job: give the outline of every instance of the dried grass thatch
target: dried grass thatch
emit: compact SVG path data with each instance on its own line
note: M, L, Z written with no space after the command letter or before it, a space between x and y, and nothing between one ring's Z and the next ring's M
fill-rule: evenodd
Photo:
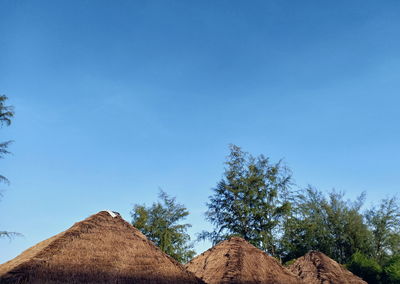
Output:
M262 283L266 284L273 283L280 284L303 283L298 277L285 268L275 259L241 238L235 237L218 244L195 258L186 265L187 269L195 274L199 278L209 284L235 283L248 284Z
M310 251L305 255L299 258L292 264L289 267L290 270L301 278L307 283L314 284L368 284L360 278L356 276L346 269L341 265L321 252L314 251Z
M145 237L141 232L125 221L118 215L113 217L106 211L102 211L97 214L91 216L83 221L77 223L67 230L30 248L12 260L0 265L0 283L166 283L203 283L193 275L185 270L183 266L164 253Z

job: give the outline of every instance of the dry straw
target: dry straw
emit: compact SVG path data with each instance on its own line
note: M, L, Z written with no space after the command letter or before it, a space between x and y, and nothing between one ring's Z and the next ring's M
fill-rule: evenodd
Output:
M186 265L187 269L209 284L235 283L248 284L262 283L265 284L286 284L303 283L299 278L284 267L275 259L241 238L235 237L222 242L195 258Z
M341 265L321 252L314 251L310 251L305 255L299 258L292 264L289 267L290 270L297 275L302 278L305 283L314 284L368 284L360 278L356 276L346 269Z
M203 283L189 272L180 264L164 253L151 242L138 230L122 219L119 214L113 217L106 210L101 212L73 225L70 229L40 243L24 252L12 260L0 265L0 283L166 283L190 283L197 284Z

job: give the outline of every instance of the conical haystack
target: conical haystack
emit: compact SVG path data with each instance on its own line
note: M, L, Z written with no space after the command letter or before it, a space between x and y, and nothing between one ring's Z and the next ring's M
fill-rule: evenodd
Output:
M300 279L285 268L275 259L241 238L234 237L230 239L222 242L195 258L186 265L187 269L195 274L199 278L209 284L232 283L252 284L259 283L267 284L272 283L280 284L303 283Z
M299 258L292 264L289 267L290 270L304 280L304 282L312 284L368 284L360 278L356 276L346 269L341 265L321 252L314 251L310 251L305 255Z
M10 261L0 265L0 283L194 283L202 283L195 276L185 270L183 266L164 253L145 237L141 232L125 221L117 214L107 211L102 211L74 225L69 229L32 247Z

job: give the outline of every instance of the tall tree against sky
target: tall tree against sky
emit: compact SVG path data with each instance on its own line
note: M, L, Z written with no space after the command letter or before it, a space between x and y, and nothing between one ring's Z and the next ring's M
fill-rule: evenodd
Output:
M400 1L261 1L161 1L77 1L39 1L0 1L0 85L18 110L11 126L2 128L0 141L12 139L18 142L9 146L16 156L5 156L0 173L11 179L12 187L0 204L0 216L12 216L0 220L0 227L23 232L30 236L1 247L0 262L5 262L55 231L104 207L127 213L123 197L130 196L150 200L157 185L172 188L191 213L196 230L208 228L202 212L207 210L205 202L222 174L220 165L226 154L226 144L233 140L246 149L265 149L270 157L288 157L292 168L297 170L296 183L303 185L311 183L321 188L338 187L354 197L360 189L368 191L367 203L397 192L400 152L399 94L400 82L400 36ZM27 222L22 205L27 205L36 216ZM209 248L209 241L195 244L198 251ZM65 202L55 204L54 197Z
M159 198L160 200L148 207L144 205L136 204L131 212L132 220L132 225L138 229L166 253L181 263L185 263L195 256L195 252L193 249L193 245L190 241L190 237L187 233L187 229L192 226L189 224L182 224L181 221L187 217L189 213L185 206L176 202L176 197L171 197L165 192L160 189Z
M4 95L0 95L0 127L7 126L11 124L13 116L14 116L14 108L11 106L7 106L6 103L8 99L8 97ZM4 141L0 142L0 159L4 159L5 155L10 154L8 147L12 142L13 141L9 140L8 141ZM9 232L0 230L0 237L10 237L17 234L14 232ZM0 174L0 182L5 184L9 184L9 181L4 175ZM0 192L0 199L2 196L2 192Z
M209 197L208 210L205 218L214 225L214 232L203 232L199 235L199 239L210 239L214 244L230 236L235 235L242 237L254 245L276 256L277 239L284 217L288 215L291 206L288 199L290 195L291 175L288 169L282 165L281 161L272 164L269 159L262 155L254 157L235 145L230 145L230 153L225 164L227 165L224 175L213 190L214 194Z
M284 261L299 257L311 250L317 250L326 254L341 263L347 262L355 252L359 251L367 255L371 255L371 234L360 211L365 198L365 194L361 194L355 201L345 200L344 193L333 190L326 195L322 192L310 186L298 192L293 204L290 218L286 220L280 249Z
M367 222L373 234L373 239L374 253L379 263L381 264L391 256L395 254L400 254L400 207L398 199L395 196L390 198L386 198L381 201L379 205L367 210L366 215Z

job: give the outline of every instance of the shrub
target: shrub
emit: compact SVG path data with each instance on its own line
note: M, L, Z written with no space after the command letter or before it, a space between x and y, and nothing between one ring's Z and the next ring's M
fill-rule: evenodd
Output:
M370 258L359 252L357 252L352 255L350 262L346 265L348 269L361 278L366 281L370 284L376 283L380 283L381 276L382 272L382 268L374 259Z
M400 255L395 255L386 263L383 269L384 273L384 283L385 283L391 284L400 283Z

